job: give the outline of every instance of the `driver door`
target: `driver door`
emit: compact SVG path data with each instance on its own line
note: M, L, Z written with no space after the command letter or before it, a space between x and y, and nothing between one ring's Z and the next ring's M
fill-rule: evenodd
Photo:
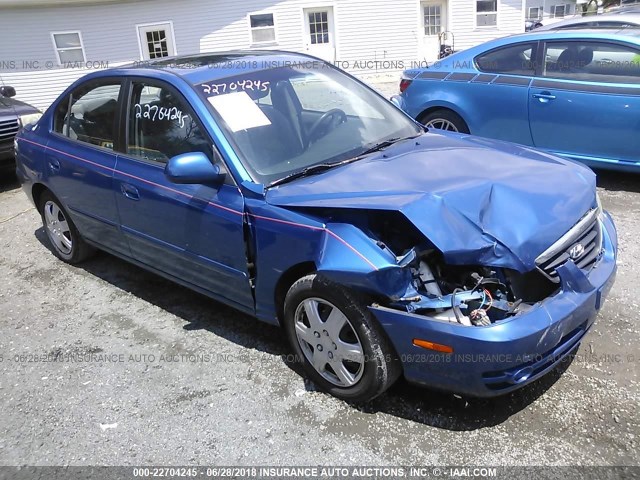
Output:
M217 186L196 184L180 185L171 183L164 174L164 168L169 158L184 153L199 151L204 152L212 162L216 162L226 171L217 150L186 101L174 88L161 82L140 81L134 80L130 85L129 101L126 110L128 129L122 155L118 155L114 183L116 199L122 230L127 240L134 259L180 281L214 296L220 297L246 311L253 312L254 304L248 274L244 237L244 199L228 174L224 184Z
M640 162L640 134L640 49L619 43L588 40L572 41L558 40L545 43L542 76L534 80L529 90L529 118L532 137L535 147L583 160L601 160L617 162Z

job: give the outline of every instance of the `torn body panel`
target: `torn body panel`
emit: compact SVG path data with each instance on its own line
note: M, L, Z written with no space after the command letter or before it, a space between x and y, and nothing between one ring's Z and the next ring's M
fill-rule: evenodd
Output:
M582 214L595 206L595 175L585 167L577 168L574 163L545 155L516 145L479 138L447 133L428 133L413 141L393 145L382 153L329 171L322 175L306 178L267 191L266 201L273 205L298 208L322 206L337 209L360 209L400 212L440 250L449 264L471 264L510 268L523 273L535 268L535 259L577 222ZM513 168L513 155L519 156L517 169ZM544 182L531 182L532 178L544 179Z
M251 222L251 230L256 246L255 251L256 279L255 284L256 312L258 317L271 323L277 323L276 315L277 309L272 288L286 271L300 264L313 263L316 270L336 282L371 294L378 297L403 297L411 284L410 271L398 265L397 260L391 251L353 225L341 223L324 223L319 219L292 210L269 206L257 200L247 199L247 209Z

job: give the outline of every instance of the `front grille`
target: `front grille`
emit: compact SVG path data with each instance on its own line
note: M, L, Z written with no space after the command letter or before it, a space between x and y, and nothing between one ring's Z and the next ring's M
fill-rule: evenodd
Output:
M536 264L539 270L553 282L558 283L560 279L556 269L571 259L579 268L588 270L595 264L601 254L602 246L602 234L598 209L592 209L573 227L562 237L536 259Z
M12 119L10 120L0 120L0 141L4 140L11 139L16 135L19 129L19 124L17 119Z

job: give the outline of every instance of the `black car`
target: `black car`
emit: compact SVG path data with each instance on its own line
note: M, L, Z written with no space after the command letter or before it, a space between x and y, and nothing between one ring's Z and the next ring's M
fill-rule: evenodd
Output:
M38 109L28 104L12 98L16 95L16 91L13 87L7 86L0 86L0 174L4 174L15 171L14 144L14 137L22 126L37 121L41 113Z

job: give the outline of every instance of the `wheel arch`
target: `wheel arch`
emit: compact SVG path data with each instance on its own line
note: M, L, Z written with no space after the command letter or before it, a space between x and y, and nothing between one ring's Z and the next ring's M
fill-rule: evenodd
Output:
M448 110L460 116L465 123L470 132L471 131L471 127L467 118L457 106L452 104L439 104L435 105L431 105L422 110L416 117L416 120L421 123L423 118L432 113L441 110Z
M291 266L281 274L277 281L274 291L274 297L277 319L281 325L284 317L284 303L286 295L292 285L299 279L318 270L315 262L311 261L305 261Z
M31 192L33 201L35 206L38 210L40 206L40 200L42 196L43 192L50 191L44 184L40 183L35 183L32 188Z

